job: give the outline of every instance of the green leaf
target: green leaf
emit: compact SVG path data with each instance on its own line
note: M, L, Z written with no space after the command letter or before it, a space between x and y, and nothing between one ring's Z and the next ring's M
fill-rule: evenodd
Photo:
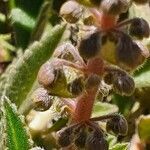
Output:
M150 59L147 60L147 61L141 69L135 73L134 79L136 87L136 88L149 87L150 87L150 79L149 81L150 73Z
M118 107L115 105L114 105L107 103L97 102L94 104L92 117L96 117L109 114L113 113L118 112Z
M138 121L138 133L140 138L146 142L150 142L150 115L146 116L141 116Z
M23 10L31 16L35 18L36 18L38 13L40 9L40 7L42 4L44 0L14 0L15 6Z
M64 118L66 117L58 119L58 122L57 120L49 130L49 132L57 131L61 129L65 126L68 121L68 118Z
M48 35L43 38L42 39L41 41L33 43L25 52L23 56L21 57L11 66L10 67L9 71L6 71L5 77L2 77L1 82L2 80L0 87L0 94L1 96L4 95L13 100L14 103L19 106L22 102L23 101L24 101L32 87L33 84L36 79L38 71L41 65L50 58L54 51L62 36L65 29L65 25L58 25L52 29ZM4 85L5 83L5 87Z
M128 115L129 112L130 114L130 111L134 103L133 97L131 96L132 97L122 96L117 94L113 94L112 97L112 101L114 105L115 103L118 107L119 108L119 112L120 112L124 115Z
M14 6L13 7L13 9L11 11L11 18L12 24L15 34L16 43L19 48L23 48L24 50L28 46L31 35L31 33L35 26L37 18L38 15L42 4L44 0L11 0L12 1L10 5Z
M31 16L28 15L25 11L18 8L14 8L16 9L12 9L11 16L12 24L15 32L15 36L18 48L19 47L26 48L29 42L30 35L33 28L35 24L35 19Z
M112 147L108 149L110 150L128 150L129 148L128 143L120 143L115 145Z
M48 21L49 16L51 12L50 12L52 4L52 1L45 1L42 6L38 16L36 20L37 20L36 23L36 24L31 34L30 41L30 43L34 41L36 41L40 40L40 39L42 35L46 25Z
M107 142L109 143L109 147L113 147L117 142L117 137L115 135L109 134L107 136Z
M12 21L13 23L17 23L22 25L26 28L28 29L26 30L31 30L34 26L35 22L33 17L28 15L26 12L18 8L14 8L16 9L13 9L11 13Z
M5 97L3 100L3 111L4 123L4 127L6 135L5 139L6 141L6 146L8 149L9 150L29 150L30 146L31 146L28 139L29 139L29 136L27 135L27 131L26 131L24 123L22 122L23 118L22 120L19 115L18 115L16 111L16 107L11 104L9 100Z

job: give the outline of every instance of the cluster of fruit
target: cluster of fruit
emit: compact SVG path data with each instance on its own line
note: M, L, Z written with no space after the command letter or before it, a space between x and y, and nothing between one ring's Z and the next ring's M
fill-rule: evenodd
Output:
M121 22L118 21L120 14L126 12L133 3L142 4L148 2L148 0L96 0L80 0L74 1L69 0L63 4L60 10L60 14L63 20L68 23L68 28L73 29L73 27L79 26L78 38L75 44L67 42L57 48L52 58L44 64L42 66L39 71L38 80L42 88L38 89L33 100L36 107L41 109L39 110L47 110L52 104L50 99L50 95L59 96L63 103L69 107L68 111L70 118L70 124L58 132L58 142L61 147L68 147L74 145L79 148L85 148L88 150L108 150L108 146L104 132L97 122L100 121L107 120L106 125L106 131L112 131L116 134L123 135L127 134L127 123L124 117L118 114L112 114L95 118L91 118L91 115L94 102L99 91L100 85L104 82L109 85L115 93L122 95L129 96L133 94L135 86L134 81L129 74L138 68L145 60L149 55L149 51L139 42L141 39L149 37L150 31L148 23L143 18L134 18L129 20L125 20ZM78 72L78 74L76 78L67 85L66 80L64 69L65 67L72 68ZM69 94L60 94L64 87ZM60 91L54 91L57 83L60 87ZM86 34L81 35L83 28L86 28ZM63 79L63 87L61 84Z

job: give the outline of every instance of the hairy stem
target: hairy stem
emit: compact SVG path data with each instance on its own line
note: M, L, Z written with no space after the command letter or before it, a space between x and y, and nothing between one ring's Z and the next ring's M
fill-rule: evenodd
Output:
M90 119L92 111L95 98L98 88L97 88L93 90L88 90L88 91L84 93L80 96L77 98L77 102L75 110L73 116L73 122L89 121L88 120Z

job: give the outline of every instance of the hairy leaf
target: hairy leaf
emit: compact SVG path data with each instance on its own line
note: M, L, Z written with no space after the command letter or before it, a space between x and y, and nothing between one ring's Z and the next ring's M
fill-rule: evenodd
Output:
M27 134L27 130L26 132L25 126L23 122L23 118L22 120L19 115L18 115L16 111L16 107L13 105L11 103L6 97L5 99L4 97L2 106L3 108L4 125L5 134L6 134L5 140L6 144L5 146L9 149L7 150L29 150L30 146L31 146L29 142L29 136Z
M136 88L143 88L144 87L149 88L150 86L150 79L149 81L150 73L150 60L149 60L144 64L143 68L142 68L138 71L136 73L134 77L134 81L135 81Z
M109 114L112 113L118 112L118 107L114 105L106 103L99 102L95 103L95 104L93 108L93 112L92 117L96 117Z
M19 47L26 48L28 44L31 32L35 24L35 19L27 14L25 11L18 8L16 8L12 10L11 15L12 24L14 28L15 34L17 45Z
M42 64L50 58L52 54L60 40L65 29L65 25L59 25L55 27L50 31L49 35L45 36L41 41L33 43L25 52L23 56L21 57L10 67L10 71L7 72L8 75L6 75L5 79L1 79L2 81L0 87L1 95L4 95L11 99L18 105L19 105L24 101L32 86L35 80L39 69ZM4 87L4 83L6 83L5 85Z
M24 49L28 46L32 30L34 29L36 20L39 13L40 8L44 0L32 0L28 1L24 0L11 0L10 7L10 9L12 5L13 6L11 10L11 20L12 24L15 34L16 43L19 48L21 48L20 47Z

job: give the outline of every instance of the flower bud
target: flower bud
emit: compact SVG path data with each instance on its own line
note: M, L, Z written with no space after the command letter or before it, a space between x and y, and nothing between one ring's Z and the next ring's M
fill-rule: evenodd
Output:
M52 100L46 89L42 88L38 88L33 94L32 97L33 105L35 110L40 111L45 111L49 109L52 104Z
M58 137L58 144L62 147L66 147L70 145L71 144L73 139L72 140L73 129L71 127L67 127L63 129L57 134L59 134Z
M69 1L65 2L62 6L60 10L60 15L69 23L76 23L79 19L82 14L82 8L77 2L73 1Z
M108 150L108 144L105 138L104 137L104 136L102 132L103 131L94 131L87 137L86 144L86 149L89 150Z
M38 73L38 82L45 87L49 87L47 86L51 85L55 78L54 69L55 68L51 67L51 63L52 62L48 61L46 63L42 65Z
M145 20L141 18L135 18L132 22L129 29L129 32L131 36L134 36L140 39L144 38L142 37L148 38L150 34L150 29L149 25L146 20Z
M101 46L101 36L100 31L99 33L98 31L88 36L84 39L82 39L79 45L79 52L83 59L87 60L88 59L94 57L99 53Z
M62 64L57 63L57 59L56 61L54 60L55 61L51 60L53 61L49 61L42 65L38 73L38 81L42 86L48 90L50 90L51 94L57 95L58 93L57 91L59 90L59 94L62 89L63 88L61 87L66 88L67 84L66 77L61 65Z
M131 78L133 77L131 77L125 73L121 72L116 73L113 77L113 88L116 93L121 95L124 96L129 96L133 94L135 88L135 84L133 79Z
M70 83L69 83L68 87L69 93L70 91L73 95L77 96L82 93L82 92L84 88L83 78L81 77L78 78L74 80Z
M101 8L104 12L104 13L112 15L119 15L121 13L126 12L130 5L130 0L103 0L101 4Z
M121 115L117 115L107 121L106 125L106 129L108 132L111 131L114 133L118 135L126 135L128 130L128 125L126 119Z

